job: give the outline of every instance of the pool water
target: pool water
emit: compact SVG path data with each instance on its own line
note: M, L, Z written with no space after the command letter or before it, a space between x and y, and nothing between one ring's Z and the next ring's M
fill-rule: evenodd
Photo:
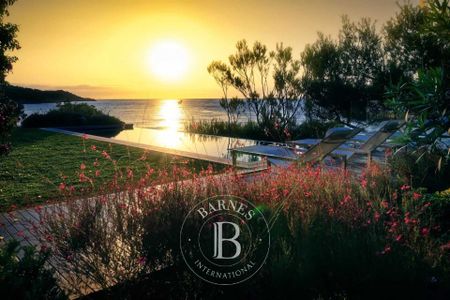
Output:
M111 134L111 132L93 131L88 133L101 136L106 136L116 140L125 141L176 150L215 157L227 159L231 160L231 153L229 149L237 147L241 147L255 145L256 141L252 140L217 136L196 134L179 131L175 128L155 129L135 127L134 129L128 130L124 130L118 133ZM244 162L255 162L261 160L259 156L244 154L239 154L236 160Z

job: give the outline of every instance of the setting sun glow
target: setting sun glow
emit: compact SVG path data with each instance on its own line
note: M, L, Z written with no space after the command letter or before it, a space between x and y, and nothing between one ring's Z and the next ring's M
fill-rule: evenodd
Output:
M150 49L148 57L148 64L151 71L158 79L165 81L173 81L181 79L185 74L188 68L189 58L186 48L180 43L171 40L167 41L162 41L157 43Z

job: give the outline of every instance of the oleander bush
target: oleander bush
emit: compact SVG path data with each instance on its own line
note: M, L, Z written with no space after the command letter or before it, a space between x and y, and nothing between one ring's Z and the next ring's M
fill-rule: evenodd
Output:
M260 298L267 299L292 295L306 299L329 298L430 298L449 296L450 241L449 226L450 193L426 194L424 190L398 184L389 171L373 165L357 177L342 169L328 170L319 167L295 166L288 169L262 173L249 179L230 171L218 176L210 168L197 175L182 167L160 172L157 177L143 176L138 183L118 184L117 178L98 196L69 201L67 206L56 206L43 211L46 234L43 242L52 249L54 256L66 270L91 279L105 290L94 295L99 299L152 297L157 298ZM212 286L203 282L187 270L179 250L179 234L184 217L195 204L209 196L230 194L245 198L255 204L265 215L271 225L271 247L267 263L256 276L241 285L232 288Z

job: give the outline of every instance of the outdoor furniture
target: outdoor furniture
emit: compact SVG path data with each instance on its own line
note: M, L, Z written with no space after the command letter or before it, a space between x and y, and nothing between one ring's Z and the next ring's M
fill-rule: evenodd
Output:
M329 129L322 140L304 152L294 147L270 145L256 145L231 149L233 161L233 165L236 165L237 159L237 153L242 153L261 156L269 159L279 159L291 161L298 161L304 163L320 161L326 156L360 132L362 129L353 129L343 127L339 128L335 128Z
M384 144L389 137L390 137L402 127L406 123L402 120L389 120L381 123L381 128L373 134L367 137L364 143L360 144L357 148L342 147L336 150L336 154L340 155L344 155L346 160L349 160L355 154L360 154L367 155L367 159L369 164L371 163L372 159L372 155L373 151Z
M355 153L367 155L369 164L371 162L373 151L384 144L387 139L397 132L405 123L403 120L389 120L381 123L379 128L374 134L358 134L354 136L347 146L342 146L332 152L332 154L342 157L345 160L344 165ZM303 139L289 142L294 145L309 147L316 145L321 139ZM356 145L356 147L351 147L352 145Z

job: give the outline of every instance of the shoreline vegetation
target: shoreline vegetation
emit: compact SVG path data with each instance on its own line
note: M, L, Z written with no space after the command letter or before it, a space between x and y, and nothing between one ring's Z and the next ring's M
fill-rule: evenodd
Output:
M56 108L51 110L44 114L36 113L29 115L23 120L21 125L25 128L62 127L79 127L79 128L91 126L103 126L116 127L119 129L124 129L125 123L118 118L104 113L93 106L83 103L71 104L73 103L59 103Z
M279 141L271 136L268 136L264 130L255 121L248 121L240 123L230 123L226 121L217 119L197 121L193 119L184 125L184 130L189 133L212 135L256 140ZM328 121L306 121L298 125L291 126L287 140L292 140L306 138L322 138L327 130L338 125L338 122Z

